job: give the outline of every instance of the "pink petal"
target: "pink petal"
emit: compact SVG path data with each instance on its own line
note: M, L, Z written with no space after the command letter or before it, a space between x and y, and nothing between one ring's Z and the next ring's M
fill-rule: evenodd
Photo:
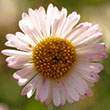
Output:
M72 72L71 74L70 72L69 80L72 82L73 86L77 91L79 93L82 95L83 95L87 92L88 88L88 86L84 80L78 75L74 72Z
M88 66L84 66L88 69L84 69L86 68L79 66L81 65L77 65L77 67L75 64L74 71L78 74L83 78L88 81L95 82L97 82L99 78L100 77L96 74L95 74L90 71L92 69L87 67Z
M102 52L105 52L106 46L105 48L105 43L98 43L89 45L86 46L76 50L78 55L82 55L89 54L87 55L94 54Z
M67 102L66 101L65 95L66 95L61 83L60 81L58 85L60 93L61 104L63 105Z
M28 52L19 51L17 50L5 49L6 50L2 50L2 54L9 56L22 56L20 55L24 56L31 57L32 53Z
M77 31L72 33L70 41L74 44L74 42L78 40L79 38L80 40L80 35L82 34L89 29L92 25L91 23L85 22L86 23L81 23L80 26L79 30L77 30ZM74 30L74 29L73 28L73 30Z
M41 27L41 31L42 31L44 37L47 37L48 36L47 31L48 30L46 26L46 19L45 21L46 16L45 11L43 7L41 7L36 11L39 22Z
M59 85L62 90L62 91L64 94L66 99L69 103L73 104L74 102L73 98L69 95L67 89L66 90L65 86L61 80Z
M64 85L65 85L66 90L67 88L68 93L72 98L74 101L79 101L79 95L77 91L76 93L76 91L72 85L72 82L66 77L65 76L65 80L62 80Z
M33 26L30 26L26 25L24 20L20 20L22 21L19 21L19 25L22 31L29 37L30 37L30 38L36 45L39 41L38 37L37 37L32 33L34 33L34 29ZM25 15L24 15L22 16L27 16Z
M82 55L78 55L79 58L84 61L84 60L87 61L100 61L104 59L108 56L106 52L102 52L98 53L88 54Z
M39 74L27 84L22 91L22 93L20 94L25 95L27 94L27 97L30 98L33 94L37 87L37 85L36 87L38 80L39 82L40 76L40 74Z
M76 14L78 13L74 12L73 13L69 15L66 21L65 27L64 28L61 34L62 37L66 36L77 23L79 21L80 17L81 16Z
M83 41L78 44L77 44L76 48L79 48L84 46L89 45L95 42L97 42L102 38L103 34L101 33L96 33L91 36L83 40Z
M52 81L52 85L53 95L53 103L56 104L54 105L58 107L59 106L61 102L59 90L58 86L56 81Z
M46 78L45 83L42 89L40 97L42 103L45 103L47 101L50 89L50 81L51 80L47 79Z
M96 33L99 29L99 25L95 25L93 26L80 35L78 39L73 42L75 45L75 46L86 38L87 38L92 35Z
M37 88L36 95L35 93L35 98L36 100L40 100L40 95L42 91L44 84L45 80L41 75L41 77L37 85L38 85Z
M80 24L70 31L64 38L70 40L72 38L74 38L76 33L78 33L78 31L79 31L82 26L83 28L83 24L82 23ZM61 37L62 37L62 36L61 35Z
M20 70L19 70L13 74L13 77L16 79L25 78L25 76L26 76L30 75L28 76L35 74L34 71L35 73L33 66L26 66L26 67ZM37 72L36 71L36 73L37 73Z
M36 12L30 8L29 7L28 13L29 11L30 22L32 22L34 31L34 33L38 38L39 40L44 39L44 38L41 33L40 31L41 29L38 19L36 16L37 16Z

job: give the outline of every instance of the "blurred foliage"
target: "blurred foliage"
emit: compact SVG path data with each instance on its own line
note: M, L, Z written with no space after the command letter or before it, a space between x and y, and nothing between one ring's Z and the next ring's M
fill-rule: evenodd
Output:
M39 6L44 6L46 9L49 3L53 3L55 5L60 9L63 7L67 8L68 12L70 13L75 10L76 11L81 14L82 17L80 22L85 22L86 20L90 22L97 23L101 25L101 30L104 34L104 39L103 39L107 44L107 48L108 58L101 62L102 64L103 62L105 69L100 73L100 81L93 88L94 93L94 97L90 98L89 97L86 99L79 102L75 102L75 104L70 104L66 103L65 106L60 106L59 108L53 107L52 103L48 109L49 110L53 109L54 110L101 110L110 110L110 72L109 74L110 68L110 49L109 51L110 43L110 20L110 4L109 0L0 0L0 8L1 12L0 23L0 50L2 50L7 47L4 46L5 40L6 42L5 35L8 33L15 33L16 31L20 31L19 27L18 26L18 22L21 18L21 14L24 12L28 12L28 8L39 8ZM7 65L5 61L6 56L4 56L0 54L0 104L6 104L9 108L9 110L47 110L47 108L44 104L41 104L41 102L35 100L34 97L27 99L26 96L21 96L21 91L23 87L18 87L17 82L16 80L12 78L12 75L16 70L11 69L7 67Z

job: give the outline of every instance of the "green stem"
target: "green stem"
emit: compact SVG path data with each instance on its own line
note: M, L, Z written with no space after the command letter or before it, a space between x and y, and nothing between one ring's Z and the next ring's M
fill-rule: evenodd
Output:
M60 110L58 106L57 108L52 102L48 107L48 109L46 110Z

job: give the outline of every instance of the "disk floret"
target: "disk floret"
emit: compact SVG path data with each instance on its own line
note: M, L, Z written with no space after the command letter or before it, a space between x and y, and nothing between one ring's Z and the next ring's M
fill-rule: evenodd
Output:
M76 61L76 57L77 57L75 49L73 45L67 40L57 37L47 37L47 38L41 41L37 44L33 50L33 55L32 59L34 64L35 69L40 73L46 78L57 80L58 80L64 76L68 73L71 67Z

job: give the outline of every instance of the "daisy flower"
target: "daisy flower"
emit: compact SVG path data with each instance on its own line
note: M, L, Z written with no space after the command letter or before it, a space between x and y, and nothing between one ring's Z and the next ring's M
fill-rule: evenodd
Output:
M99 32L99 25L93 25L87 22L82 23L75 27L74 27L78 22L81 16L75 12L73 12L67 16L67 10L63 7L60 12L57 7L55 7L51 4L47 7L47 12L45 12L45 8L41 7L35 10L29 9L29 15L25 13L22 14L22 18L19 22L19 25L22 32L16 32L16 35L11 34L7 34L6 37L7 41L4 45L11 47L18 49L19 50L10 49L6 49L2 51L3 54L9 56L6 60L8 62L8 66L12 68L21 69L13 74L13 77L18 80L18 85L21 86L26 85L22 91L21 95L26 95L29 99L35 92L35 99L40 101L48 106L52 100L55 106L59 106L60 104L64 105L66 101L73 103L80 100L85 98L85 96L92 96L93 94L90 87L94 86L94 83L98 81L99 77L98 73L104 68L102 64L93 61L101 61L107 57L105 50L106 48L104 43L97 43L102 38L103 34Z

